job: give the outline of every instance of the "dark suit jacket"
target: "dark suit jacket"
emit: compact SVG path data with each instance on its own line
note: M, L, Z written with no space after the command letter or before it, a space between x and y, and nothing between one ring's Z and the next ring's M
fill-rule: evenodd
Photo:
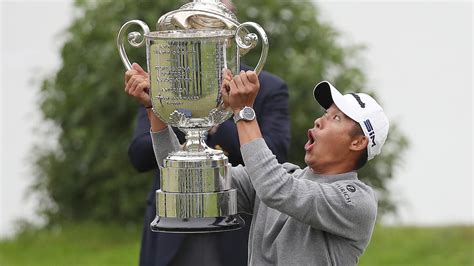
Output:
M145 109L140 107L138 113L138 122L132 142L129 147L129 157L134 167L141 172L153 170L155 174L151 190L148 195L141 247L140 258L140 265L166 265L173 264L173 257L187 255L179 252L180 247L187 241L192 241L196 234L153 233L150 229L150 224L156 215L155 198L155 191L160 187L159 173L153 150L149 132L150 126ZM286 162L290 139L290 129L288 111L288 87L280 78L263 71L259 76L261 88L254 104L254 108L259 125L266 142L277 158L279 162ZM248 236L251 220L251 216L241 215L244 219L246 224L245 228L235 231L219 233L213 233L205 238L213 242L208 248L217 248L220 264L225 265L247 265L247 252ZM218 130L213 134L208 136L207 143L209 147L221 149L225 151L230 163L234 166L243 163L240 151L240 147L236 125L231 118L218 126ZM184 140L182 133L175 130L180 140Z

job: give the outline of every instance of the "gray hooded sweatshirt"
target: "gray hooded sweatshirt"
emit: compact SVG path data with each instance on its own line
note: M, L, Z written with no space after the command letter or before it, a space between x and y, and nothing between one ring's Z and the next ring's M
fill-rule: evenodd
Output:
M367 246L373 231L377 209L377 201L373 190L358 179L356 171L334 175L321 175L313 173L308 167L301 169L297 166L289 163L279 164L263 139L257 139L240 147L245 165L231 168L232 186L238 190L238 210L253 215L249 238L249 265L355 265ZM169 128L156 133L151 133L157 163L161 166L169 152L179 150L179 143L173 131Z

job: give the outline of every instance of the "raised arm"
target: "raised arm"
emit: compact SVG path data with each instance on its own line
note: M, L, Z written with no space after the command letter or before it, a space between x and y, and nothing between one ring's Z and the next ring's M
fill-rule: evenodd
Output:
M238 75L234 76L232 80L229 81L224 79L223 84L222 92L224 103L232 109L235 115L236 114L241 111L243 107L247 106L249 107L253 107L257 94L260 88L260 84L257 76L254 71L241 71ZM236 125L239 136L240 146L244 145L253 140L262 138L262 134L256 119L250 121L240 120Z
M128 70L125 74L125 93L134 98L140 103L142 104L145 110L141 109L139 113L137 129L135 135L134 140L129 148L129 153L132 163L140 170L152 170L148 168L157 164L151 164L150 159L154 158L150 152L150 148L154 148L157 146L151 144L150 132L161 132L169 126L153 114L151 99L149 93L149 87L150 87L148 75L138 64L134 63L131 70Z

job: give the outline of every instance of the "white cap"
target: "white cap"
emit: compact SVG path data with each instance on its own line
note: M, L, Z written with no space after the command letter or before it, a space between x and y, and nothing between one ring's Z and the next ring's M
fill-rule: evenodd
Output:
M364 133L368 138L369 142L367 147L368 155L368 161L380 153L383 146L386 140L389 128L389 122L381 106L370 96L364 93L351 93L343 95L333 86L328 81L322 81L315 86L314 91L314 96L317 101L323 108L328 109L333 103L346 115L358 123L359 123Z

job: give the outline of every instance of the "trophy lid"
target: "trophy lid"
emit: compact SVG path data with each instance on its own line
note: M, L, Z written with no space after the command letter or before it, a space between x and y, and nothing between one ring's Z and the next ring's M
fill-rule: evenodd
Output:
M178 9L167 13L159 18L156 25L158 31L182 29L233 29L239 26L239 23L234 13L224 4L217 0L195 0L184 5Z

